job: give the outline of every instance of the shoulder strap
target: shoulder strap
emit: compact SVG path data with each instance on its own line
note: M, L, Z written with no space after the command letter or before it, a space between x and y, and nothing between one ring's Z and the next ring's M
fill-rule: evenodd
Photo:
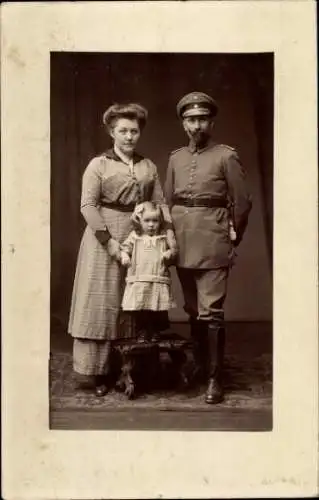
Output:
M175 150L173 150L170 154L171 157L173 155L180 151L185 149L185 146L179 148Z
M237 152L236 149L231 146L224 144L220 144L220 146L225 148L231 151L236 153Z

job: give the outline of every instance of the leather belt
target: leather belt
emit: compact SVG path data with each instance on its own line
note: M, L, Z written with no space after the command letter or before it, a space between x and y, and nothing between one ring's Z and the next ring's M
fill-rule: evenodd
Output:
M100 201L99 204L102 207L108 208L124 212L133 212L135 208L136 204L133 203L125 205L124 204L116 203L111 203Z
M180 205L188 207L196 207L219 208L226 208L229 206L229 202L227 200L220 198L204 198L200 199L190 198L174 197L173 200L173 205Z

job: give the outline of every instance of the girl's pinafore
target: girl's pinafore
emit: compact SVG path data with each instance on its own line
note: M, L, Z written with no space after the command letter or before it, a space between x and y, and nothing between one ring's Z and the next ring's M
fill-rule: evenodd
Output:
M167 238L165 234L151 236L145 235L140 236L133 230L121 248L131 256L131 264L127 272L125 289L122 304L123 310L128 311L148 310L151 311L165 311L175 306L172 296L171 289L171 279L169 270L163 261L162 254L168 249Z

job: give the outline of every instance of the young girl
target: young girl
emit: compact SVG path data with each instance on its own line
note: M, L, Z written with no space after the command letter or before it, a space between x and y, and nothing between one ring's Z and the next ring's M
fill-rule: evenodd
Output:
M163 230L163 215L160 206L152 202L145 202L136 206L132 219L135 228L121 246L121 263L128 268L126 280L126 285L122 302L123 310L132 312L135 316L139 342L159 340L159 332L164 329L162 325L163 311L167 311L175 305L172 298L170 273L168 268L177 253L176 247L169 246L166 234Z

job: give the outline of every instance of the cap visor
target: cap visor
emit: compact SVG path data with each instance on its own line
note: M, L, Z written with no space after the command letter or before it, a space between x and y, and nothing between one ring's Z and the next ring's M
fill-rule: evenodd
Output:
M211 115L211 111L209 109L205 108L197 108L193 109L190 109L185 111L182 116L183 116L183 118L194 116L206 116Z

